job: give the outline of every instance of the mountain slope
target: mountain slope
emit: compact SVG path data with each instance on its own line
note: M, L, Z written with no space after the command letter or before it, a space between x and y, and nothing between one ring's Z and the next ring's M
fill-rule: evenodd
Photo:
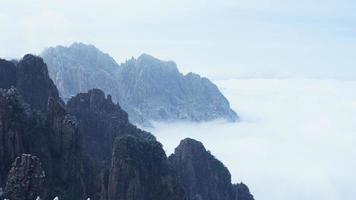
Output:
M19 155L26 154L31 154L41 159L41 162L46 175L46 180L41 191L43 191L43 197L53 199L55 194L59 195L67 199L78 199L83 191L82 183L80 142L80 138L76 120L66 113L64 106L58 96L57 90L55 86L48 76L46 65L41 58L31 55L25 55L16 65L9 62L3 61L6 65L0 64L0 72L8 71L10 74L5 73L0 75L9 77L15 74L16 82L11 81L0 88L0 179L0 188L4 188L5 184L10 186L6 186L6 195L16 195L19 191L12 193L13 189L11 185L21 184L17 187L27 189L23 184L29 184L21 181L21 177L14 177L18 181L6 181L13 176L8 175L12 164ZM1 70L11 65L14 70Z
M238 117L231 109L228 101L220 92L216 86L210 81L195 74L191 73L184 76L179 72L176 63L161 61L145 53L136 59L132 59L126 62L121 65L122 69L120 76L121 91L119 94L119 99L123 107L135 114L149 120L160 121L184 120L191 121L205 121L220 118L225 118L229 120L234 120Z
M159 142L139 139L131 136L126 136L115 140L114 144L113 153L112 164L108 181L108 199L111 200L121 199L130 200L184 200L184 194L183 189L179 186L175 172L169 165L167 158L161 144Z
M85 92L90 89L97 88L111 95L114 101L118 101L123 109L129 114L130 121L136 123L143 125L149 125L151 121L174 121L178 120L197 121L205 121L223 118L234 122L238 117L235 112L231 109L229 103L216 86L206 78L203 78L198 75L191 73L184 75L179 72L175 62L170 62L162 61L146 54L142 55L136 59L132 58L119 66L108 54L103 53L92 45L87 45L80 43L75 43L68 47L59 46L50 48L43 51L42 56L48 66L50 75L59 89L62 98L67 99L76 94L81 92Z
M197 181L201 181L202 187L213 190L198 190L199 195L218 197L223 193L235 197L239 200L252 200L247 198L251 196L246 186L230 185L227 168L218 167L219 172L208 166L216 166L206 161L206 152L185 151L181 154L177 152L168 159L161 145L151 134L141 130L129 123L127 113L122 110L119 105L112 102L110 95L106 96L104 92L98 89L94 89L71 98L66 106L58 96L57 88L49 77L46 65L40 57L26 54L19 62L10 62L0 59L0 77L9 77L4 81L0 81L0 199L30 200L38 196L45 200L50 200L57 196L61 199L92 199L109 200L114 199L169 200L186 200L186 194L191 194L190 186L197 185ZM193 169L188 165L182 164L176 157L188 158L187 163L195 162L194 166L204 166L200 169L193 167L195 175L199 169L209 175L205 178L193 176L191 181L182 177L182 170L188 170ZM218 187L204 187L209 184Z
M180 183L183 187L189 200L255 200L244 183L232 185L231 182L231 176L229 171L223 164L207 151L201 142L188 138L186 138L180 142L179 146L175 150L174 154L169 157L169 160L176 171L177 171Z
M73 43L69 48L61 46L48 48L44 50L41 56L45 61L48 67L49 73L61 93L61 97L67 100L71 97L81 92L85 92L94 88L98 88L103 90L109 94L114 95L118 92L116 88L118 84L116 78L119 72L119 65L108 55L103 53L95 47L91 45L85 45L81 43Z

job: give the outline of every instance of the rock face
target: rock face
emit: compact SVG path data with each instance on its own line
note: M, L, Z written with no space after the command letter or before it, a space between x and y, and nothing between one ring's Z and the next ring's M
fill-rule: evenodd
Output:
M183 76L178 70L175 63L162 61L145 54L136 59L132 58L119 66L109 55L103 53L91 45L87 45L75 43L68 48L60 46L47 49L41 54L48 65L50 74L58 87L62 97L66 99L80 92L85 92L89 89L98 88L112 95L114 101L118 101L122 107L129 115L130 121L144 125L150 125L150 121L173 121L177 120L200 121L215 120L213 119L224 118L233 121L238 118L236 114L230 107L229 103L214 84L207 79L192 73Z
M50 195L59 195L66 198L79 198L83 191L83 187L81 183L81 159L79 134L77 124L74 118L67 114L58 96L57 90L49 78L46 68L42 60L38 57L30 55L26 55L16 66L16 88L6 88L0 89L0 184L0 188L4 188L13 160L22 154L31 154L41 159L43 169L46 172L47 180L43 189L44 193L44 198L54 198ZM33 93L27 92L25 88ZM26 98L21 94L24 93ZM34 88L30 88L31 84ZM40 87L38 83L42 84Z
M248 187L244 188L245 185L240 184L233 186L231 183L231 176L227 168L218 160L205 149L202 143L189 138L181 141L180 145L176 148L174 153L168 158L175 170L177 171L180 183L183 187L187 195L190 200L251 200L254 198L249 194Z
M43 62L42 58L30 55L25 55L20 61L17 66L17 71L16 75L17 79L16 87L20 92L25 101L30 104L33 109L41 110L45 110L47 107L47 103L49 96L59 101L59 96L58 91L52 80L49 77L47 67L45 63Z
M55 99L58 101L60 100L58 91L52 80L49 77L46 64L44 63L42 58L28 54L23 57L16 65L12 62L0 59L0 88L7 89L12 87L16 87L20 92L24 100L34 109L42 111L46 110L47 106L47 102L50 97Z
M9 88L12 86L16 86L16 68L15 64L11 62L6 60L0 59L0 88Z
M248 186L243 183L239 183L241 184L234 184L233 187L235 194L235 198L233 199L238 200L254 200L254 198L252 194L250 192Z
M179 72L175 63L162 61L143 53L138 59L132 59L121 65L123 70L120 75L121 91L119 95L119 100L124 109L128 110L129 114L133 114L133 118L142 116L141 120L168 121L176 120L199 121L206 121L220 118L224 118L232 121L237 119L236 113L231 110L229 103L225 97L220 92L216 86L206 78L203 78L198 75L191 73L184 76ZM141 119L135 119L136 122Z
M96 88L85 93L81 93L70 99L67 104L68 111L79 120L80 128L82 136L83 151L86 153L98 163L104 166L110 166L111 162L112 150L113 143L116 137L126 135L130 135L150 140L155 140L154 136L137 128L133 125L129 123L127 113L121 109L119 105L112 102L110 94L106 99L104 92Z
M155 141L149 141L140 139L130 136L116 139L113 150L113 159L109 177L108 190L108 199L111 200L123 199L128 200L183 200L184 196L183 192L178 183L173 169L169 166L167 158L162 148L161 144Z
M9 173L4 194L5 198L13 200L33 200L37 198L37 196L42 196L43 188L44 188L45 174L44 170L42 168L40 160L36 157L28 154L23 154L15 160Z
M41 56L43 57L49 68L49 72L56 85L59 89L62 97L66 100L75 95L81 92L86 92L91 89L96 88L102 89L107 93L115 96L119 91L117 88L117 77L119 73L119 65L107 54L103 53L95 47L91 45L85 45L81 43L73 43L69 48L61 46L53 47L44 50Z
M75 195L80 195L82 190L81 181L81 166L79 146L79 138L78 129L75 122L66 113L59 103L51 106L48 113L37 113L32 111L23 101L16 89L1 90L0 101L0 140L1 144L0 151L0 163L2 163L0 168L2 183L6 182L7 174L10 170L11 164L17 156L26 153L38 156L42 161L43 167L47 176L47 181L44 190L45 197L49 197L50 194L57 194L67 198L72 197L80 197Z
M210 200L254 200L246 185L242 184L232 185L229 172L222 164L207 152L201 143L190 139L184 140L168 160L162 147L151 134L141 130L129 123L128 116L118 104L113 103L110 95L106 96L101 90L95 89L77 95L69 100L66 106L59 97L56 87L48 76L46 66L41 58L31 55L27 55L17 63L0 60L0 83L0 199L7 197L13 200L32 200L38 195L45 200L50 200L57 196L61 199L87 199L114 200L118 199L127 200L195 200L199 199Z

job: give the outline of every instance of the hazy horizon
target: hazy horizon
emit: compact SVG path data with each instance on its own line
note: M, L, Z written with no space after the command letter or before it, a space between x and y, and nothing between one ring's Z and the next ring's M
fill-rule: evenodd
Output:
M0 25L9 31L3 31L0 41L3 47L0 51L0 57L20 57L26 53L39 54L45 47L60 45L68 45L74 42L82 42L92 44L113 56L119 63L133 56L136 57L143 53L147 53L163 60L174 60L182 72L195 72L213 79L246 78L310 78L355 80L356 77L353 54L356 50L356 2L348 0L283 1L279 0L264 1L260 0L241 1L225 0L217 2L210 0L175 0L169 1L155 0L143 1L139 0L127 1L92 1L78 0L74 2L69 0L53 1L36 0L30 1L4 0L0 9Z

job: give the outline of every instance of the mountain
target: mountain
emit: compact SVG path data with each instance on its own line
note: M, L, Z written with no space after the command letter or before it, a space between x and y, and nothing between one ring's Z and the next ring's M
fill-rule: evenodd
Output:
M76 199L113 200L117 199L134 200L195 200L195 194L205 197L209 196L218 197L225 193L230 200L231 195L235 195L235 200L253 200L246 186L241 184L231 185L228 171L208 154L199 142L182 142L174 154L167 158L162 146L153 135L137 128L129 122L127 113L121 109L120 105L112 102L111 96L98 89L94 89L76 95L70 98L66 105L59 96L57 88L49 77L47 67L42 58L28 54L24 56L20 61L12 62L0 59L0 77L7 78L0 81L0 199L23 200L32 200L38 196L45 200L51 200L57 196L61 199ZM207 177L195 176L201 170ZM193 149L198 146L199 151L186 151L183 149ZM188 138L183 141L194 141Z
M114 144L112 165L110 170L110 174L108 180L108 199L111 200L123 199L128 200L184 200L184 192L178 183L178 179L173 169L169 164L165 153L160 143L156 141L144 140L130 136L116 139Z
M31 55L26 55L18 62L11 62L4 60L0 60L0 77L9 77L0 81L0 145L0 184L0 188L5 188L5 195L10 195L11 199L16 198L16 192L11 192L11 188L16 187L23 184L16 181L22 177L15 177L13 182L9 173L14 160L24 154L38 157L47 176L40 195L46 199L52 199L56 196L60 196L65 199L79 199L85 195L97 195L96 192L101 190L100 177L103 172L110 167L113 144L116 137L130 135L148 140L156 140L151 134L141 130L129 123L127 113L122 110L119 105L112 102L110 96L106 97L102 91L95 89L77 95L69 100L67 105L60 99L57 89L53 82L49 77L47 67L42 58ZM19 169L24 169L20 165Z
M175 150L174 154L169 157L169 160L174 167L178 174L179 180L187 195L189 200L254 200L247 187L243 183L232 185L231 182L231 175L227 168L218 160L207 151L201 142L188 138L181 141L179 145Z
M236 113L231 109L228 101L211 81L196 74L190 73L184 75L179 72L175 63L170 61L162 61L146 54L142 54L137 59L133 58L119 65L109 55L102 52L94 46L80 43L75 43L68 47L59 46L48 48L41 54L48 66L50 75L59 89L61 95L64 99L68 99L75 94L95 88L100 89L107 93L112 95L113 100L118 102L129 115L130 121L143 125L150 125L150 121L175 121L179 120L194 121L205 121L223 118L234 122L238 117Z
M81 43L74 43L69 48L61 46L58 46L54 48L48 48L44 50L41 56L47 64L50 76L53 80L60 91L61 97L67 100L71 97L81 92L85 92L91 89L98 88L103 90L107 93L116 96L119 91L117 88L118 83L116 78L119 74L119 65L109 55L102 52L92 45L85 45Z
M86 134L82 134L82 147L84 152L85 152L98 163L109 166L111 162L113 143L116 137L127 135L131 135L149 140L155 140L153 135L137 128L133 125L129 123L127 113L121 109L119 105L112 102L110 94L106 98L104 92L98 89L92 89L85 93L80 93L70 99L67 103L67 109L70 114L76 117L79 122L79 128L81 132Z
M46 65L41 58L30 55L25 55L18 63L14 63L3 60L0 63L0 71L9 73L2 73L1 76L5 77L15 77L15 83L12 78L10 83L2 84L0 91L0 189L5 187L5 195L9 195L10 199L16 199L16 194L20 192L14 189L29 188L22 185L28 183L16 182L22 178L15 176L28 173L26 171L16 172L22 169L26 170L25 166L12 165L16 158L24 154L30 154L39 158L46 176L42 190L41 196L54 199L54 194L62 196L67 199L79 199L80 195L83 190L81 169L82 167L80 147L80 137L78 127L75 119L66 113L63 103L59 98L57 89L49 77L47 71ZM3 70L3 68L11 68L11 70ZM9 170L13 167L13 171ZM13 190L17 192L10 192Z

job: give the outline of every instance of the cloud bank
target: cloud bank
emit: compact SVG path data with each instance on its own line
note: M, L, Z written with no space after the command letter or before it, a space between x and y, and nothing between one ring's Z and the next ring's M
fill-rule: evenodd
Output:
M163 144L169 155L178 144L181 139L189 137L201 140L209 150L229 168L232 175L233 181L242 181L248 184L256 198L260 200L307 200L311 199L330 200L352 200L356 195L356 175L354 171L356 167L356 123L354 115L356 111L356 82L350 81L335 81L299 79L272 80L264 79L253 79L249 80L232 80L216 82L241 116L241 121L237 123L228 123L221 121L197 124L193 123L173 123L169 124L157 123L155 129L151 130Z

